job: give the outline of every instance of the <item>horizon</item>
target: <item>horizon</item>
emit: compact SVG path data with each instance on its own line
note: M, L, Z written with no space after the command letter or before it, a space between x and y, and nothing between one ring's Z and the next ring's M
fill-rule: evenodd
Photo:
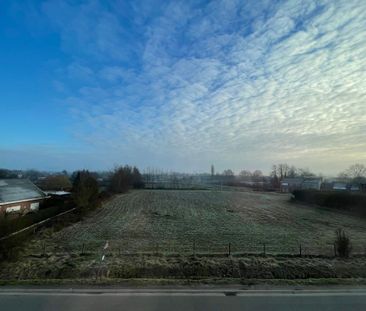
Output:
M73 170L46 170L31 168L18 168L20 169L12 168L8 168L0 167L0 170L17 171L21 172L34 171L41 173L51 174L51 175L67 173L68 177L73 173L85 170L94 173L112 173L117 167L121 167L126 165L132 167L136 167L133 165L125 164L121 164L102 170L91 170L86 168ZM195 175L212 175L209 170L205 171L176 171L172 170L153 167L142 168L137 167L141 174L148 174L148 172L155 172L156 175L162 174ZM311 175L299 175L297 172L295 177L286 177L289 178L318 178L331 179L340 178L342 179L347 178L352 179L352 177L339 176L343 171L333 175L329 174L316 173L312 171L308 168L304 168L308 170L310 174L315 174L315 176ZM257 169L249 170L244 169L239 171L232 170L232 171L235 177L240 177L240 173L243 171L248 171L253 174L253 172L258 170ZM267 171L258 169L263 175L261 177L271 177L271 171L269 170ZM224 171L227 169L231 170L232 169L228 168L221 170L216 170L216 167L214 176L220 176L224 175ZM250 178L254 176L247 176L244 178ZM295 169L301 169L300 167Z
M8 169L32 169L51 171L86 169L100 171L112 169L117 164L137 166L142 171L149 167L158 167L166 171L189 172L208 172L213 163L217 171L232 169L236 174L243 169L261 170L266 176L274 163L286 163L328 176L336 176L352 164L366 162L366 2L362 1L257 1L147 1L90 1L72 2L49 0L45 1L5 1L0 4L0 79L1 104L0 141L0 167Z

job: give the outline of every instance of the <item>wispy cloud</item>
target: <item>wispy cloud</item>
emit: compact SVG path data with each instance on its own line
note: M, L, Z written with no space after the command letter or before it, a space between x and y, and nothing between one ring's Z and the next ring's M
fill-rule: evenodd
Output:
M331 1L214 1L201 5L189 1L163 2L160 9L138 3L106 6L97 1L73 6L62 1L48 1L42 5L42 11L60 34L65 51L72 56L66 75L58 78L66 85L68 78L79 79L78 89L64 98L74 119L74 133L76 137L113 161L127 161L145 166L169 167L177 169L205 170L213 161L219 168L230 167L237 169L246 167L268 169L272 162L287 161L326 172L335 172L352 162L366 160L366 4L363 0Z

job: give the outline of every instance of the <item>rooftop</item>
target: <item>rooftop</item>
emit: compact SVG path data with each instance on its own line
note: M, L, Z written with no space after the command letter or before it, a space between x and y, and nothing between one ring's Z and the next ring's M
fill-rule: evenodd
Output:
M303 182L303 178L301 177L296 177L292 178L288 177L286 179L285 177L282 181L282 182L289 183L299 183Z
M13 202L30 199L41 198L46 197L45 193L30 181L27 179L0 179L0 204L3 203Z

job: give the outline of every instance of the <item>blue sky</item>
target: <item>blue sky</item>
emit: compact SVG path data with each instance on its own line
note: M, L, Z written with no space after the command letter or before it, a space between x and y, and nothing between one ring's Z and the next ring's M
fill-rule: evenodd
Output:
M212 162L219 171L229 167L236 171L259 168L268 173L272 163L286 162L327 174L333 174L356 162L366 163L366 0L275 1L271 0L228 1L26 1L2 0L0 4L0 167L55 170L84 168L106 169L121 163L183 171L208 171Z

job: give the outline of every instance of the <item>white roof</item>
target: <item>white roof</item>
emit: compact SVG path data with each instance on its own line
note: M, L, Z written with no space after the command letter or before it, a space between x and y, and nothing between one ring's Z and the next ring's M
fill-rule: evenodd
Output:
M0 204L36 199L42 198L46 197L45 193L30 181L27 179L0 179Z

